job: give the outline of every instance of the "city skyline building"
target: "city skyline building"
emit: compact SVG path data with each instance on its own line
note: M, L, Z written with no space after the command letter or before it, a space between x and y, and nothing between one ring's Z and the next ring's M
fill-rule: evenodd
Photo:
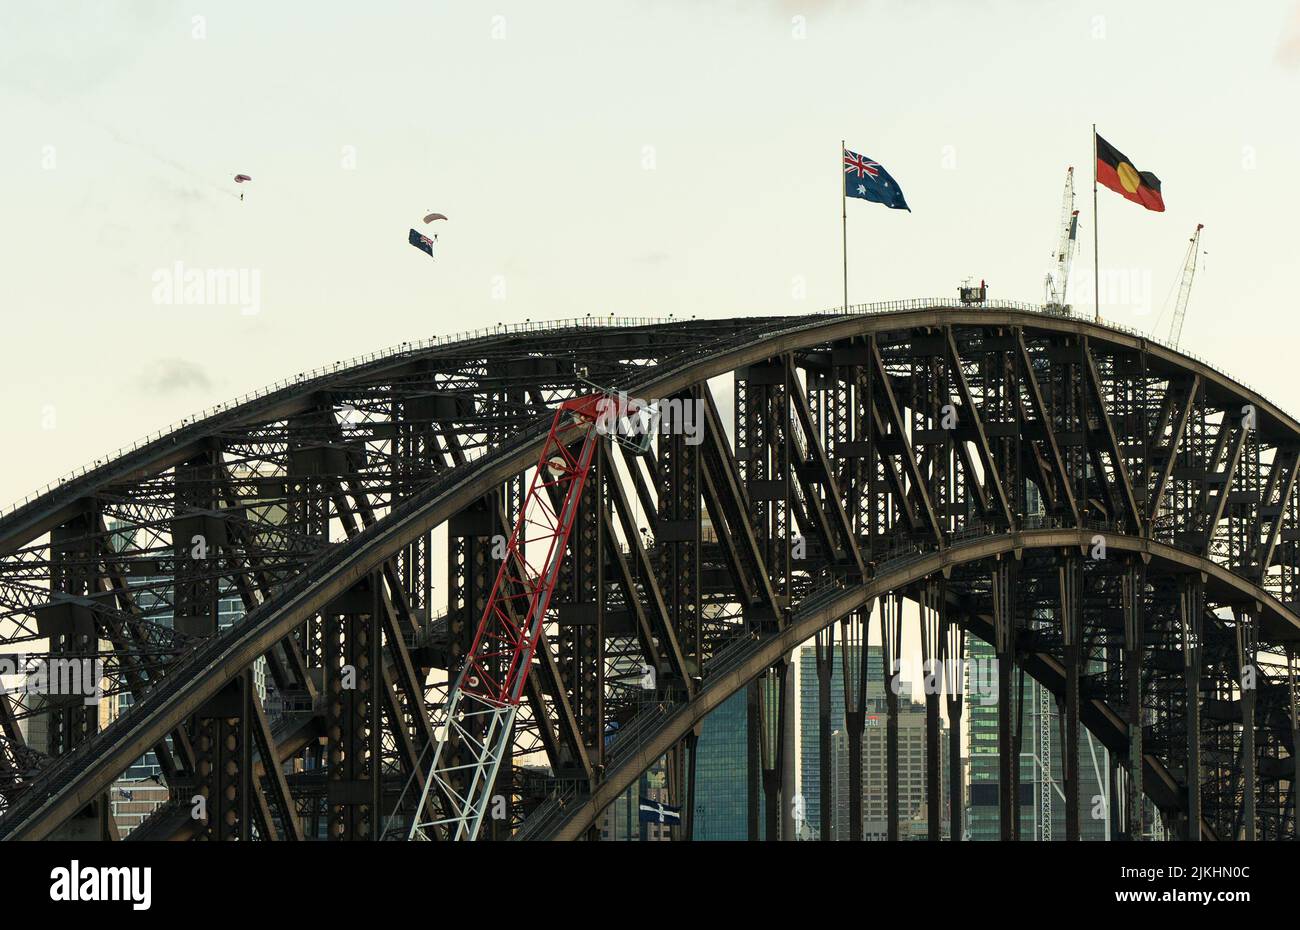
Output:
M804 800L805 822L814 833L820 828L821 806L820 709L820 685L814 644L806 643L797 650L799 713L799 791ZM857 668L861 658L861 646L855 644L849 647L846 657L844 644L837 640L831 666L830 701L830 728L832 733L845 729L844 672L846 658L851 668ZM865 712L869 715L884 713L885 702L882 652L879 646L867 646L868 668ZM910 694L910 685L902 684L899 689L905 694Z
M1019 801L1018 812L1021 839L1053 840L1065 838L1066 820L1060 716L1055 697L1042 685L1026 674L1021 685L1021 746L1018 762ZM974 697L967 700L969 778L966 829L970 840L999 840L998 701ZM1080 839L1106 839L1109 835L1109 753L1086 728L1080 727L1079 739ZM970 672L979 663L996 664L994 648L981 640L967 640L967 695L975 695Z
M927 768L925 705L900 696L898 708L898 770L899 792L898 814L900 839L925 839L928 835L928 814L926 806ZM885 709L867 713L863 739L862 814L863 820L863 840L888 840L888 716ZM840 728L833 733L832 752L833 840L846 841L851 837L849 793L849 749L847 733ZM948 839L948 808L950 769L946 723L941 718L939 732L940 762L940 838Z

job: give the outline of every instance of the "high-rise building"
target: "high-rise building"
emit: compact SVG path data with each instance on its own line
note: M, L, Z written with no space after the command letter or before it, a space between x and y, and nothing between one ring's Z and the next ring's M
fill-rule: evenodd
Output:
M1061 746L1061 723L1055 697L1038 682L1025 675L1022 687L1021 744L1018 762L1020 835L1022 839L1064 839L1066 818ZM967 829L970 840L999 839L998 696L974 685L972 679L977 674L981 681L995 680L996 656L992 646L980 640L970 639L967 644L967 661L965 715L969 722L969 804L967 808ZM1109 757L1106 749L1083 727L1079 737L1080 834L1082 839L1106 839L1109 833L1108 813L1110 800L1106 786Z
M820 829L821 805L820 711L819 680L816 664L816 649L811 643L798 649L799 740L800 768L799 789L804 801L805 823L814 831ZM845 730L844 671L846 657L851 668L858 669L861 657L861 646L852 645L845 656L843 644L837 641L831 665L830 704L830 732ZM867 646L868 667L866 712L870 715L884 713L883 657L879 646Z
M926 838L928 833L926 720L924 704L913 702L901 695L898 708L898 809L900 838ZM887 717L883 714L869 719L864 739L863 757L864 781L864 840L883 840L888 838L888 818ZM938 731L939 755L940 835L945 838L949 832L948 811L950 775L947 730L946 724L940 718Z
M748 723L747 688L741 688L704 718L696 749L693 839L698 840L746 840L748 835Z
M898 702L898 796L899 837L925 839L928 835L928 812L926 806L926 772L925 705L914 702L903 691ZM862 813L863 819L863 839L884 840L888 838L888 780L887 713L882 706L878 712L868 713L863 739ZM840 730L833 734L833 839L846 840L851 837L849 798L849 748L847 732ZM941 719L939 728L940 772L941 836L948 836L949 763L946 727Z

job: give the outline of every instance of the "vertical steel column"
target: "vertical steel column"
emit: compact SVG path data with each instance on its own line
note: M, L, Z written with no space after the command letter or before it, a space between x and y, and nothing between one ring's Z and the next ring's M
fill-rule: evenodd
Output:
M831 691L834 656L834 625L817 632L814 641L815 655L818 683L818 726L819 796L818 827L821 841L829 841L832 835L833 809L832 801L831 706Z
M925 707L926 795L928 830L928 840L936 842L940 840L942 815L941 800L941 754L939 734L939 691L942 684L942 670L935 667L940 651L940 629L945 595L941 580L931 578L926 580L920 591L919 627L922 654Z
M174 513L171 524L173 566L172 579L172 627L184 635L207 638L218 633L220 591L218 567L221 563L220 550L226 543L226 523L218 511L214 491L216 467L215 451L206 451L173 468ZM207 798L209 816L201 835L211 839L247 838L249 828L245 794L225 769L228 761L238 775L246 775L248 759L243 756L243 742L249 733L242 703L229 693L188 720L184 728L192 728L198 791ZM215 703L229 705L219 714L211 707ZM205 766L220 766L222 770L204 772ZM226 794L226 787L232 788L233 804ZM226 746L233 739L237 746ZM206 743L206 751L197 747Z
M290 418L286 431L285 480L285 526L294 533L322 546L328 543L330 516L330 488L336 486L336 481L328 477L333 467L328 460L333 457L322 443L338 429L333 409L309 411ZM320 621L312 615L299 628L296 633L308 668L322 667Z
M1121 792L1128 789L1122 785L1125 780L1125 766L1120 758L1113 753L1110 756L1110 765L1106 767L1106 776L1109 780L1109 791L1105 793L1110 800L1110 822L1108 839L1116 840L1122 839L1125 834L1125 803Z
M1184 679L1186 691L1186 757L1187 801L1186 840L1201 840L1200 707L1201 650L1203 617L1203 577L1198 574L1183 579L1179 593L1179 614L1184 664Z
M589 759L597 765L603 754L605 715L603 679L605 662L604 640L606 539L605 535L608 501L606 482L618 480L613 462L601 449L594 455L589 475L583 487L566 557L562 562L553 601L559 623L551 641L558 650L558 664L564 679L556 684L565 691L579 730L579 736ZM571 753L565 746L566 764L577 766L577 760L566 758ZM639 467L632 460L629 468Z
M963 805L961 755L961 719L963 715L963 696L962 665L965 654L965 631L953 620L950 612L945 611L941 618L941 629L939 641L940 657L943 664L944 683L949 732L949 819L950 841L957 842L962 839L963 815Z
M79 659L90 655L92 664L98 652L97 625L94 614L86 605L90 596L96 594L94 578L97 559L91 529L99 520L94 514L86 513L54 528L50 534L50 605L36 609L37 632L48 640L48 652L55 663L70 663L59 667L86 666ZM66 754L88 739L99 729L99 703L85 700L93 691L95 682L78 681L81 693L65 693L52 666L47 671L47 693L38 697L40 705L49 708L45 746L36 746L52 756Z
M173 625L176 630L195 635L211 636L217 632L219 595L216 574L220 559L217 548L225 544L225 523L217 513L212 489L215 476L211 453L205 453L175 468L175 515L171 524L174 562L173 585Z
M1243 799L1242 816L1245 841L1256 840L1256 761L1255 712L1258 670L1257 663L1258 634L1255 608L1238 608L1234 610L1236 617L1236 638L1242 724L1241 754L1243 778Z
M1294 768L1291 779L1292 819L1293 837L1300 837L1300 671L1297 667L1300 656L1300 649L1289 643L1286 648L1287 676L1287 688L1292 731L1291 738L1290 753ZM1285 811L1279 811L1279 835L1282 831L1282 824L1285 820Z
M746 792L747 839L752 842L762 840L761 815L763 792L762 765L763 732L761 706L760 679L752 680L746 687L747 736L746 743Z
M1066 675L1063 731L1063 779L1065 783L1066 829L1067 841L1080 840L1079 727L1080 674L1082 662L1083 643L1081 594L1082 588L1082 562L1074 553L1062 553L1058 567L1060 603L1060 618Z
M795 671L793 653L784 664L780 680L781 690L780 713L780 737L781 743L779 753L780 775L780 828L782 841L791 842L798 840L795 813L795 798L799 794L796 778L796 762L798 750L796 719L797 695L795 689Z
M869 499L868 472L872 470L870 438L870 418L866 408L867 399L863 387L866 371L861 364L871 358L860 345L845 344L833 347L831 353L832 370L825 412L826 427L825 432L826 452L830 455L836 472L835 477L856 538L865 557L869 557L869 542L864 543L863 537L871 534L871 523L868 504Z
M1123 827L1121 817L1122 803L1120 797L1120 783L1122 775L1122 764L1116 756L1110 754L1106 768L1106 796L1108 800L1107 811L1107 840L1118 840L1121 836Z
M749 516L764 564L776 592L778 607L788 616L791 601L792 491L793 457L788 426L790 419L790 380L793 376L792 359L788 356L755 364L735 371L736 462L749 499ZM794 714L793 707L786 707L785 684L789 663L784 659L761 678L766 683L759 696L762 706L761 762L763 774L768 840L776 839L782 821L790 816L787 803L797 788L782 781L794 771L783 768L785 713ZM698 521L698 501L695 506Z
M1126 566L1122 582L1122 593L1124 617L1124 653L1123 664L1127 699L1129 750L1125 765L1124 833L1129 840L1141 840L1143 836L1143 784L1144 770L1142 676L1142 663L1145 619L1143 610L1145 579L1144 564L1133 559Z
M694 414L700 403L694 391L687 391L666 401L661 414L658 444L657 495L658 518L655 536L659 584L679 646L694 674L698 674L703 652L703 633L700 618L700 568L701 524L699 467L701 447L688 443L687 426L703 419Z
M889 840L896 841L899 837L899 815L898 726L898 697L897 690L901 682L900 675L901 668L902 594L881 596L880 601L882 655L885 671L885 693L887 712L886 749L887 787L887 835Z
M194 717L195 793L205 799L206 817L198 828L197 838L204 840L247 840L251 838L253 793L259 789L253 775L252 753L253 749L252 723L247 714L252 686L251 671L245 670L207 703Z
M870 606L855 611L841 620L841 661L846 739L848 751L848 812L849 826L848 837L838 837L856 842L863 840L863 741L866 715L865 708L868 673L868 647L870 615Z
M1008 560L999 558L994 562L991 580L995 634L995 649L998 665L998 733L999 773L999 838L1006 841L1015 839L1018 832L1019 800L1016 796L1016 779L1014 773L1018 766L1018 758L1013 758L1012 706L1016 696L1012 692L1013 669L1016 640L1011 564Z
M381 577L374 572L330 604L323 610L327 754L326 799L329 810L329 838L335 840L377 840L381 821L382 776L381 738L382 728L382 658L379 616Z
M767 669L759 679L759 709L761 736L762 781L764 800L765 841L776 841L782 839L781 830L787 816L782 793L784 774L786 713L793 713L793 709L787 706L786 678L790 673L788 662L783 659Z
M748 495L748 514L762 560L770 572L771 566L769 539L769 500L774 482L769 475L767 434L771 427L768 405L768 386L773 380L770 364L741 368L734 372L734 431L735 453L738 476ZM760 840L763 799L767 794L765 756L765 732L763 683L767 673L749 684L747 691L747 811L748 839L752 841ZM775 375L784 383L784 368Z

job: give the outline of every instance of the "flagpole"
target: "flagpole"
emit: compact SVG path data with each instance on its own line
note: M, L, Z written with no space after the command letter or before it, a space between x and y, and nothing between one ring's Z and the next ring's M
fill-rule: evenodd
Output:
M1092 127L1093 155L1093 172L1094 244L1094 321L1100 323L1099 300L1099 263L1098 248L1099 236L1097 210L1097 137L1095 122Z
M838 166L839 176L841 180L842 218L842 243L844 311L847 315L848 309L847 262L847 218L845 185L843 180L844 174L843 166L844 164L845 140L842 139Z

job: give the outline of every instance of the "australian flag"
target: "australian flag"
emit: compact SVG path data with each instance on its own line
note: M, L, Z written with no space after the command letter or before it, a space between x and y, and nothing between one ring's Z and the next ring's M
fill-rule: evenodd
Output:
M652 799L641 797L639 801L639 822L681 826L681 809Z
M408 240L410 244L427 253L430 257L434 257L434 248L435 240L423 235L416 230L412 228L409 233Z
M845 149L843 153L844 163L845 195L883 204L894 209L910 209L898 184L880 164L867 157Z

